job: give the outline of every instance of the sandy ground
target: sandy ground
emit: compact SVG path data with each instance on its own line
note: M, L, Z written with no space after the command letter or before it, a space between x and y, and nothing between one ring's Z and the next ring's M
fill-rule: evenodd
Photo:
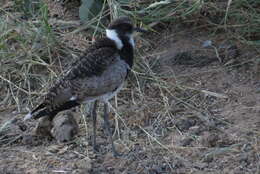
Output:
M91 146L91 133L92 129L91 118L87 117L83 120L79 112L74 113L79 119L79 133L73 140L67 143L59 143L50 137L32 136L37 122L31 121L25 123L21 121L22 115L15 114L15 108L2 107L0 121L1 125L16 117L12 122L9 130L1 132L0 147L0 173L7 174L69 173L118 174L122 173L129 174L177 174L197 173L256 174L260 172L260 65L256 61L252 61L257 54L249 48L245 48L238 43L228 41L223 37L219 35L209 38L208 33L199 31L190 31L184 26L176 26L169 29L160 34L152 34L144 37L150 44L138 40L137 43L144 51L136 62L143 61L151 67L150 77L157 77L163 79L163 83L140 76L138 78L142 84L137 83L135 75L131 74L127 85L118 96L117 114L111 112L110 119L114 132L116 147L125 156L118 158L113 158L111 151L111 146L108 142L107 136L103 129L102 116L98 120L98 141L100 152L94 153ZM213 47L203 47L206 40L212 40ZM119 132L114 121L118 113L120 116L119 123ZM217 48L219 56L215 56ZM102 106L98 114L102 114ZM115 106L114 100L111 105Z

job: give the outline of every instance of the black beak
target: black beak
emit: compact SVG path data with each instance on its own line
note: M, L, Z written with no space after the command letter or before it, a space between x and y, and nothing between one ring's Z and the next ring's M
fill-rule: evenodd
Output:
M135 26L134 31L139 32L145 33L149 31L146 30L138 27L136 27Z

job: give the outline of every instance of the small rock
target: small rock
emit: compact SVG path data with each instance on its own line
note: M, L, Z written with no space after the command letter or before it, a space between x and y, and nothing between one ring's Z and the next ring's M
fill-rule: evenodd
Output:
M59 142L64 142L71 141L78 132L79 130L78 124L77 123L73 116L72 112L68 111L65 111L56 116L53 121L53 127L51 131L52 136Z
M34 132L36 135L45 136L51 136L51 133L50 132L52 127L52 123L49 117L41 117L38 122L35 129L34 128Z

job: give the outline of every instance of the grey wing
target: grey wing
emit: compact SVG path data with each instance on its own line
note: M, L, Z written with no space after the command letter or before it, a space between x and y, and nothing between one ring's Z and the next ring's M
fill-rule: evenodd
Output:
M71 68L69 72L54 85L45 96L43 102L39 105L30 113L29 118L39 118L48 115L55 116L58 112L74 107L78 105L85 100L96 99L101 96L105 94L110 93L118 89L122 84L127 75L128 65L124 61L120 59L116 49L113 47L101 47L89 53L81 59Z
M114 81L114 79L106 75L108 71L112 71L109 74L114 71L121 71L121 69L116 68L116 70L111 69L111 67L117 67L118 63L120 67L122 67L117 53L115 49L108 47L103 47L89 53L81 58L54 86L50 89L48 93L45 97L42 105L49 108L49 110L53 110L57 108L61 107L68 102L76 99L79 104L84 96L89 95L97 95L102 92L108 90L109 83L103 81L108 81L107 79ZM119 73L124 77L124 72ZM119 79L116 75L117 81ZM113 83L114 87L116 85Z
M100 76L93 76L89 78L88 77L83 79L75 79L74 83L75 83L77 87L77 88L73 90L76 92L74 98L82 102L90 100L97 99L102 96L108 94L115 92L117 89L121 87L127 75L127 74L129 67L127 63L123 60L121 60L118 55L114 60Z

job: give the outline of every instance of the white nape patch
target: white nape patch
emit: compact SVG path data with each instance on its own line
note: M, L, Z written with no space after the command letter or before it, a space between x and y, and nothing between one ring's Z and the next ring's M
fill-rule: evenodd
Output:
M123 45L122 41L120 39L117 34L115 30L106 29L106 36L110 39L114 41L115 41L116 45L118 49L122 49Z
M24 121L28 120L32 118L32 114L31 113L27 113L29 114L25 115L24 120L23 118Z
M133 38L133 34L132 33L129 37L130 45L131 43L132 47L135 47L135 43Z
M77 97L76 96L72 96L70 99L70 101L73 101L77 99Z

